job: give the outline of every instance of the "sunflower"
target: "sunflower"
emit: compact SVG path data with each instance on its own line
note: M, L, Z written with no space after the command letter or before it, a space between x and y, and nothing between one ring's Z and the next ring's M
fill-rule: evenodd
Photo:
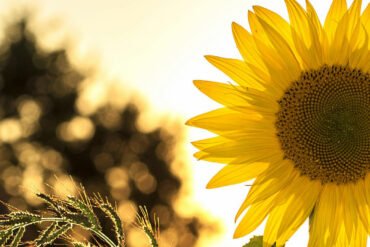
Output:
M294 0L285 0L289 16L289 23L277 14L260 6L253 6L254 12L247 13L251 33L236 23L232 24L233 35L243 60L206 56L208 61L232 79L236 83L223 83L199 80L194 81L197 88L223 107L190 119L186 124L213 132L217 136L192 143L200 150L193 156L202 160L226 164L208 183L207 189L241 183L255 179L236 216L236 220L245 212L234 233L235 239L250 233L267 218L263 239L265 247L282 246L304 222L310 218L309 247L327 247L338 246L365 247L370 230L370 44L370 5L361 13L362 0L355 0L348 9L346 0L334 0L323 26L310 2L306 0L306 10Z

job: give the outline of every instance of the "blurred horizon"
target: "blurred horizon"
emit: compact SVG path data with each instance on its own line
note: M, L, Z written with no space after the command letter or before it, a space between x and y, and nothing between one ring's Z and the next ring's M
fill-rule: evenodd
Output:
M3 30L10 24L15 22L28 13L29 27L35 35L36 43L46 53L66 48L66 55L72 66L87 76L81 83L80 97L76 102L77 109L82 116L89 116L101 107L108 103L123 109L133 102L138 109L137 129L146 134L161 127L172 129L172 134L178 134L174 162L181 162L185 172L186 181L182 181L183 187L179 193L185 195L176 203L175 208L187 217L196 211L205 211L210 215L210 219L221 218L225 232L209 245L213 247L232 246L243 246L252 235L264 234L262 225L253 234L238 240L231 239L236 226L234 216L247 193L247 187L242 185L231 186L214 190L206 190L205 186L211 178L222 166L205 162L197 162L192 156L195 150L189 143L211 135L201 130L186 128L183 124L189 118L214 109L219 106L198 91L191 82L195 79L203 79L224 82L231 80L207 63L203 56L209 54L227 57L240 58L231 34L231 22L236 22L248 29L247 11L257 4L277 12L287 19L287 14L283 0L271 2L271 0L249 0L217 1L213 0L195 1L177 1L163 0L156 2L147 0L129 1L112 0L108 2L79 0L54 1L38 0L30 2L26 0L0 0L0 43L5 39ZM298 243L307 242L308 228L306 223L286 246L294 246ZM321 2L316 0L312 2L322 21L332 1ZM178 176L184 171L175 171ZM194 205L194 211L188 210ZM299 1L304 7L304 0Z

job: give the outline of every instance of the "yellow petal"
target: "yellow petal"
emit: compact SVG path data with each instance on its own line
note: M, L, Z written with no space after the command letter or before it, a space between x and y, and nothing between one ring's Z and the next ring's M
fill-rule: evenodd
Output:
M319 42L318 36L314 29L310 28L309 21L307 14L301 6L294 0L285 0L286 5L288 10L291 26L291 30L294 43L298 53L302 59L303 64L302 65L303 69L309 69L314 68L318 66L318 58L320 57Z
M342 224L340 229L338 237L336 242L335 247L348 247L349 245L349 240L352 238L348 238L346 235L345 230L345 226Z
M318 181L312 181L307 177L303 177L301 176L292 181L290 185L278 194L278 200L282 201L290 195L293 197L292 201L288 202L288 205L282 219L280 226L276 226L277 230L278 229L276 241L277 245L282 245L291 237L310 215L315 205L319 195L321 191L321 183Z
M282 159L281 154L281 152L277 151L275 152L267 152L269 153L264 152L260 152L252 154L241 156L232 160L229 164L241 164L255 162L259 162L266 161L270 163L275 163L278 159L279 161Z
M267 35L276 52L280 55L280 59L284 65L285 69L286 69L286 73L289 73L292 80L296 79L300 75L301 71L300 67L294 54L289 45L279 33L266 22L262 19L259 19L259 20Z
M318 67L325 63L326 62L326 58L328 47L328 42L322 26L320 21L315 10L309 1L310 0L306 0L307 12L308 23L312 37L312 45L310 49L315 57L314 61L316 62L316 66L313 66L313 68Z
M361 10L362 0L354 0L354 2L353 3L348 11L348 29L346 33L350 48L351 51L356 49L359 47L358 46L362 45L362 42L358 42L363 39L363 35L360 34L363 29L360 17L361 17Z
M233 160L233 158L223 157L211 156L210 157L208 153L201 151L194 153L194 157L199 160L202 160L210 162L218 163L222 164L226 164Z
M365 228L368 232L370 235L370 208L367 199L367 190L365 187L365 182L363 181L358 181L355 185L351 186L352 192L355 199L354 202L356 206L359 217L361 221Z
M370 22L370 5L369 3L363 12L361 16L361 20L363 24L366 28L370 28L367 24Z
M367 247L367 242L368 234L362 224L360 224L356 226L356 231L353 231L353 235L350 242L350 246L359 247Z
M305 12L303 8L294 0L285 0L289 16L290 23L292 28L295 32L300 38L300 39L305 41L306 47L309 47L311 44L311 39L307 21L307 17Z
M263 221L270 212L271 210L275 205L273 202L275 198L276 197L272 196L251 206L243 217L236 229L233 237L236 238L242 237L250 233L256 229ZM240 215L240 213L237 214Z
M342 199L337 185L329 183L324 185L321 193L320 198L315 208L312 225L310 232L309 246L333 246L338 236L343 222L342 207L341 201Z
M257 177L252 186L244 202L243 203L241 208L246 208L249 206L262 200L264 200L278 192L290 184L290 181L301 175L299 173L288 160L282 160L284 161L279 161L275 163L271 163L270 168L265 172L263 177Z
M272 210L268 218L265 228L263 236L263 247L270 247L274 244L276 240L278 235L277 230L277 228L281 222L285 212L286 211L289 204L292 200L290 197L286 203L278 205ZM276 247L282 247L282 245L276 245Z
M223 72L239 85L243 87L251 87L264 90L263 84L265 83L247 66L247 64L243 61L236 59L223 58L215 56L205 56L208 62L209 62L217 68Z
M234 111L228 108L222 108L206 113L197 116L187 121L186 124L192 126L218 132L221 131L226 131L239 130L243 129L248 128L248 124L262 119L261 115L251 110L248 115L246 112L241 113L236 111Z
M369 66L370 62L370 53L368 45L369 44L369 36L361 25L361 29L360 36L364 35L365 36L363 41L359 41L359 43L362 43L362 47L360 47L354 50L350 53L349 60L349 66L360 69L364 71L368 71Z
M282 205L279 210L274 212L270 215L266 225L266 229L264 235L264 245L271 246L274 242L278 246L282 246L297 230L309 216L318 198L321 189L321 185L319 181L312 182L308 177L297 176L293 179L290 182L286 187L280 190L276 197L276 205Z
M257 17L256 14L250 11L248 11L248 20L253 37L255 40L259 40L259 42L261 42L266 46L270 48L272 47L272 45L269 40L266 34ZM264 54L265 53L260 51L260 54Z
M214 137L206 139L196 141L192 142L192 146L193 145L200 150L205 149L211 147L215 145L221 144L226 142L229 141L229 140L223 137L219 136L215 137Z
M335 33L339 22L342 18L344 14L347 10L347 5L346 0L333 0L333 2L324 23L324 29L327 34L328 39L330 44L333 42Z
M261 58L260 59L261 55L258 50L255 44L253 36L246 30L241 26L238 24L233 22L232 25L232 29L234 37L236 43L240 53L247 64L252 64L259 68L262 71L266 71L266 67Z
M248 104L252 105L255 110L265 115L266 109L268 109L267 113L268 112L276 112L279 110L279 106L276 98L271 95L266 91L262 91L257 89L252 88L248 88L244 90L240 90L240 88L234 87L235 89L239 91L241 95L243 95L246 100L247 100Z
M338 64L345 65L349 62L348 61L350 50L349 41L347 38L347 32L349 23L348 20L348 13L345 13L344 17L340 20L336 31L334 36L335 42L334 42L330 45L329 54L329 64Z
M370 4L368 4L361 17L362 26L366 29L367 36L368 35L370 34ZM370 41L368 44L368 48L370 49Z
M273 123L271 123L271 125L269 129L269 131L262 130L258 130L254 129L254 130L249 129L249 128L242 131L232 131L224 132L220 135L234 141L241 141L245 140L256 141L258 144L260 141L269 142L275 142L275 146L276 146L280 145L278 140L272 131L274 131Z
M349 10L348 9L349 19L349 34L351 34L353 30L356 26L357 22L361 21L360 20L361 12L362 0L354 0Z
M276 161L276 157L280 156L278 151L274 152L278 149L271 149L271 147L266 147L266 144L261 142L257 148L252 145L244 147L243 152L234 155L230 155L226 152L206 152L209 150L222 150L223 146L229 150L230 143L227 141L223 142L223 140L219 138L214 138L215 143L212 143L212 140L208 139L192 143L202 150L194 154L194 157L198 159L213 162L228 164L236 164L234 165L244 164L248 162L255 162ZM235 151L235 146L230 149ZM235 144L235 142L232 143ZM215 147L215 149L212 148Z
M241 135L240 133L236 132L235 131L235 136L232 137L235 139L232 139L227 136L226 137L223 135L210 138L196 141L192 142L193 145L197 148L203 151L212 149L212 148L216 146L227 145L227 143L235 143L235 141L243 143L247 143L247 142L259 144L259 143L263 145L263 143L269 142L273 142L272 138L274 138L274 137L270 135L266 136L261 136L261 134L259 133L255 133L247 135ZM243 157L244 153L239 154ZM278 143L274 144L278 146ZM271 152L269 153L273 153L275 152ZM248 148L245 149L248 150Z
M227 165L222 169L211 179L207 185L208 189L214 188L241 183L253 179L257 176L265 171L268 167L268 163L256 162L256 163L236 165Z
M298 79L295 77L293 78L291 73L286 73L287 68L284 66L284 62L281 57L277 54L276 50L272 47L267 46L264 42L262 42L256 38L255 39L256 44L260 52L264 54L262 58L264 62L268 68L271 79L271 83L266 84L267 89L270 85L272 87L272 91L281 97L282 94L290 84L292 80Z
M365 193L368 204L370 201L370 175L369 172L365 178L364 184L365 188Z
M202 92L215 101L223 105L228 106L237 106L242 107L247 104L247 102L243 95L238 90L237 91L235 86L230 85L222 83L213 82L209 81L195 80L194 85Z
M293 47L294 45L291 34L291 31L289 23L283 18L279 15L274 12L260 6L253 6L253 8L257 17L265 22L273 28L273 29L278 30L280 34L289 45L289 46Z
M252 104L248 102L248 97L252 97L254 95L248 93L248 91L253 89L245 89L232 85L222 83L206 81L197 80L193 82L198 89L209 97L217 102L234 110L242 112L249 114L252 108L259 111L264 112L271 113L275 114L277 105L271 104L266 105L262 106L256 105L256 104L251 108Z
M250 139L245 139L236 141L231 140L229 141L221 144L217 144L213 146L206 148L202 150L212 156L216 155L219 157L232 157L236 158L243 155L244 152L253 151L262 151L273 150L278 148L280 147L275 144L277 143L267 143L266 140L262 139L261 140L257 139L258 140Z
M309 0L306 0L307 16L309 20L311 20L312 25L314 26L317 33L320 38L320 40L322 40L323 30L323 28L316 12L316 11L312 5Z
M355 198L353 196L350 186L342 186L341 185L342 189L340 192L342 197L343 209L343 214L344 226L345 234L347 235L347 239L351 239L351 238L353 231L353 226L358 224L358 215L356 207L354 202Z

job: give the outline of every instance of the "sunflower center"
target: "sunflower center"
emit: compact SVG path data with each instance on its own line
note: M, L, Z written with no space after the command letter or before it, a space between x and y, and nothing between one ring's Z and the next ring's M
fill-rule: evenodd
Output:
M280 107L276 121L277 135L286 158L292 160L296 168L300 170L302 175L308 176L314 180L318 179L325 183L329 182L343 184L356 181L365 177L370 170L370 74L359 70L337 65L330 66L324 65L320 69L303 72L298 80L292 83L279 101Z

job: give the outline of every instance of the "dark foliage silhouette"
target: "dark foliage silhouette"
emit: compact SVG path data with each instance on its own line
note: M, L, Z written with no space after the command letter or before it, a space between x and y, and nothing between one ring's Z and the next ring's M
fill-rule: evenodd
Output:
M82 115L75 106L79 96L81 82L88 76L79 72L70 64L65 50L46 52L37 47L33 34L27 30L27 17L9 28L9 37L2 45L0 51L0 172L1 176L0 199L21 208L38 209L42 204L30 195L34 192L28 185L36 183L41 192L50 193L58 186L68 186L66 177L71 176L74 180L83 184L89 194L98 193L118 203L119 211L124 211L129 208L135 208L139 205L145 205L152 215L155 211L160 219L160 231L165 232L169 229L175 233L173 243L177 246L194 246L202 227L212 228L206 220L195 217L187 218L179 216L172 206L181 186L181 181L170 170L176 138L167 129L159 128L148 133L141 132L136 123L139 113L138 108L132 103L122 109L107 103L90 115ZM26 237L30 239L37 233L28 231ZM130 239L131 226L125 225ZM1 210L7 210L3 206Z

